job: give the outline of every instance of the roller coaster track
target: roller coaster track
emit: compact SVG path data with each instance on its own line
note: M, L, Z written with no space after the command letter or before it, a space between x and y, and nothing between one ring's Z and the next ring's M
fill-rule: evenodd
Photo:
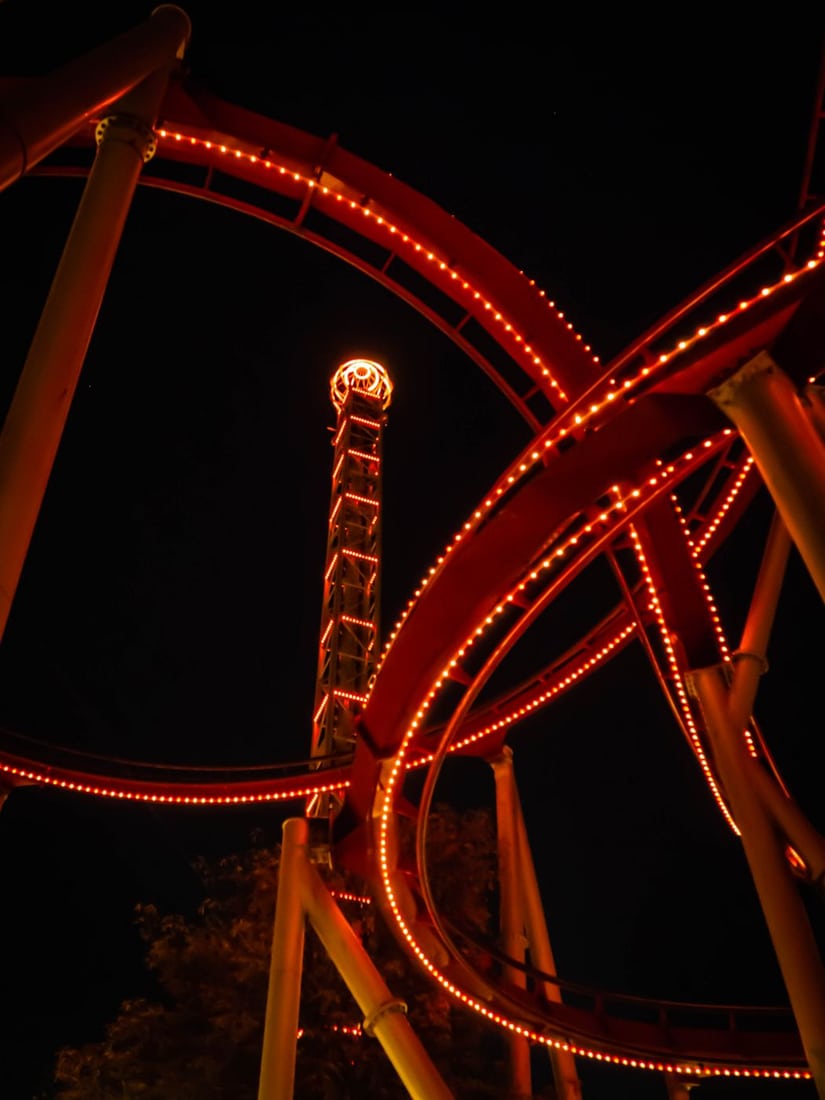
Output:
M628 1067L699 1075L808 1078L801 1045L788 1009L675 1004L594 991L533 970L529 992L468 969L460 935L433 907L423 854L427 812L439 770L448 756L495 756L525 718L592 674L630 642L641 642L720 811L737 828L712 762L700 713L683 685L687 669L725 659L728 646L701 571L761 487L745 446L706 394L764 348L780 351L782 367L801 388L816 380L823 325L822 206L804 212L682 303L605 368L555 303L496 251L431 201L338 145L229 104L180 80L171 83L159 125L157 153L141 184L226 206L318 245L381 283L440 329L485 372L534 433L524 453L505 469L423 578L388 640L360 724L353 758L317 770L275 767L240 776L72 758L70 750L36 752L15 734L0 735L0 768L9 783L49 785L84 794L190 806L300 800L319 790L344 790L347 830L339 842L340 860L365 869L400 942L450 995L500 1028L582 1056ZM483 694L494 673L543 613L598 559L608 560L617 577L617 605L535 675L489 698ZM83 176L90 168L96 118L91 116L58 151L30 170L30 175ZM418 859L403 867L394 856L398 816L418 816ZM422 768L427 776L419 796L410 796L405 779ZM755 729L748 741L753 756L774 767ZM544 981L559 985L561 1004L532 991Z

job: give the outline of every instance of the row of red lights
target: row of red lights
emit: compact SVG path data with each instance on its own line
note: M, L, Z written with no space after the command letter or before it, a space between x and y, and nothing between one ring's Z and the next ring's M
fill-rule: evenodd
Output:
M25 767L17 766L0 760L0 771L14 782L48 786L77 793L124 801L195 806L235 805L259 803L282 802L305 798L319 794L346 790L350 785L350 780L342 780L334 784L313 783L308 777L302 777L302 784L298 787L283 791L261 791L245 794L191 794L154 792L126 787L121 788L114 786L115 780L108 776L110 786L102 786L91 781L75 780Z
M190 805L215 805L273 801L275 796L278 800L287 801L306 797L307 789L303 787L274 796L267 792L238 796L228 795L195 797L182 793L171 795L153 795L143 791L101 786L97 783L66 779L31 768L21 768L0 761L0 772L30 782L60 787L80 793L126 800L171 802ZM542 690L535 699L526 703L509 715L500 716L496 722L457 744L451 751L457 751L471 743L475 743L511 724L557 695L590 671L621 643L623 636L619 634L602 648L598 654L564 677L556 684ZM708 526L715 531L732 504L752 466L752 459L747 459L727 497ZM431 755L409 762L408 767L418 767L433 760ZM694 552L699 556L707 540L703 537L694 547ZM349 784L343 784L338 790L344 789Z
M629 624L594 654L523 704L498 718L473 734L458 740L447 749L451 753L459 753L470 745L475 744L519 721L534 711L543 707L554 698L588 675L607 658L636 630L636 624ZM409 762L408 767L415 768L430 764L435 758L435 753L429 753Z
M419 728L423 726L429 709L440 689L451 677L451 672L462 660L467 651L496 620L497 616L515 600L515 593L525 589L528 582L523 580L466 640L432 686L403 737L399 750L393 760L387 762L382 791L378 793L379 829L378 856L383 888L389 908L408 947L424 968L450 995L503 1029L535 1042L595 1060L635 1068L704 1076L733 1076L794 1079L810 1079L808 1071L755 1067L743 1068L723 1066L710 1067L631 1058L557 1039L538 1033L491 1009L457 986L434 964L417 940L403 913L394 891L392 877L390 823L394 818L394 802L400 779L408 768L405 758ZM694 459L694 454L689 452L677 462L663 468L646 482L645 489L652 492L676 472L676 466ZM579 536L573 535L530 573L530 580L536 580L540 570L548 567L579 542ZM600 521L607 522L617 512L623 512L631 500L638 503L643 491L635 488L626 498L619 500L602 514ZM716 783L708 765L707 775L710 782ZM695 747L704 756L697 737ZM713 445L708 439L702 448ZM731 434L732 429L726 429L724 435Z
M228 139L220 143L177 131L161 129L158 137L198 146L240 159L246 159L252 164L260 164L267 170L274 170L283 175L287 175L311 188L319 186L315 180L276 163L239 148ZM619 393L633 390L637 384L652 372L651 367L643 367L635 378L625 380L617 391L615 378L610 380L608 390L602 401L595 401L584 414L576 413L572 421L577 427L588 421ZM731 314L720 314L715 323L698 328L692 338L681 340L671 352L662 353L657 361L661 367L675 355L685 350L729 320ZM777 288L794 280L801 272L786 274L780 282L771 287L763 287L753 299L739 302L738 311L744 311L755 302L769 295ZM418 252L424 251L429 261L436 262L437 256L406 234L401 233L402 242L411 245ZM367 207L362 207L365 216L373 216L393 234L400 233L399 229L380 215L376 215ZM810 260L803 271L816 267L825 255L825 236L820 240L816 259ZM506 331L512 332L512 327L495 308L492 302L484 300L484 309L493 311L496 319L504 323ZM545 449L552 446L565 436L567 429L562 425L557 437L543 441ZM385 650L389 648L401 624L409 613L409 607L390 634ZM476 299L483 297L467 283L463 283L463 289L471 291ZM463 536L459 534L444 553L448 553ZM506 489L501 483L495 491L498 497ZM323 194L331 194L330 189L323 185L319 187ZM508 487L518 479L513 475L508 478ZM515 333L514 338L517 343L523 343L522 337ZM335 192L336 201L344 201L344 196ZM519 472L524 473L529 466L522 463ZM478 521L484 515L477 512L472 519ZM557 318L564 321L564 314L557 310ZM465 524L465 529L475 525L472 520ZM442 261L438 261L443 270L449 265ZM550 378L550 384L559 390L557 383ZM360 204L347 200L354 209ZM540 455L532 455L530 461L535 462ZM421 588L427 584L429 578L424 578ZM540 297L546 298L544 291L538 291ZM529 353L533 350L526 345L524 350ZM555 303L549 301L550 308L555 308ZM487 501L486 507L490 507L493 501ZM411 602L420 594L420 588ZM568 322L566 327L573 329L572 325ZM430 577L437 568L430 570ZM453 272L453 277L458 278L457 273ZM536 282L530 281L532 287Z
M732 658L723 627L721 618L711 596L711 589L703 570L698 553L693 545L687 525L680 508L674 497L673 502L689 549L700 577L702 589L705 595L712 624L717 637L717 641L722 661L732 666ZM753 738L750 728L746 725L742 732L749 754L755 758L759 758L759 752ZM748 470L753 466L752 460L745 464Z
M600 1052L587 1050L562 1044L556 1044L562 1049L569 1049L574 1053L601 1060L607 1060L622 1065L678 1072L688 1072L687 1068L667 1066L662 1063L655 1063L617 1057ZM689 709L686 715L691 735L691 740L709 784L723 812L734 831L738 831L724 803L699 741ZM785 1071L765 1069L741 1070L737 1068L701 1070L702 1074L709 1074L726 1076L783 1077L801 1079L808 1079L810 1075L802 1071ZM709 603L709 608L723 658L729 657L729 651L718 614L710 596L710 590L706 580L701 572L699 551L691 545L691 552L699 570L702 586ZM711 523L715 529L729 509L752 466L752 460L747 460ZM545 693L545 697L550 697L566 686L579 673L587 673L593 665L604 658L622 638L617 637L600 650L596 656L581 666L575 673L556 684ZM675 665L675 657L669 644L669 637L656 593L643 555L640 563L657 610L666 646L672 659L677 681L681 683L679 672ZM482 737L516 717L515 713L502 719L486 729L459 743L463 746ZM631 528L631 532L638 554L642 553L635 531ZM518 715L520 716L532 709L531 703L519 709ZM432 753L415 763L419 764L430 762L434 757ZM683 707L687 706L687 698L683 694L679 696ZM666 468L666 473L673 473L673 466ZM391 905L398 921L398 910ZM625 635L634 627L629 627L621 634ZM422 958L416 945L412 949ZM520 1034L517 1026L513 1025L511 1029ZM502 1017L503 1026L509 1026L508 1022ZM688 539L686 527L683 522L683 529ZM389 881L385 875L385 890ZM427 967L429 970L431 965L427 959ZM536 705L541 705L537 699Z
M541 1036L535 1036L536 1041L545 1041L557 1047L598 1060L603 1060L624 1065L635 1066L642 1068L653 1068L658 1070L684 1073L709 1072L692 1066L674 1066L662 1063L653 1063L642 1060L622 1058L602 1052L586 1050L569 1044L553 1040L548 1040ZM745 1077L756 1076L768 1076L790 1078L803 1078L810 1075L796 1071L773 1071L741 1070L735 1067L730 1069L726 1068L711 1071L714 1075L729 1076L741 1076ZM716 325L697 330L696 336L690 341L680 341L673 353L665 353L659 357L659 363L664 364L678 351L684 350L697 339L707 334ZM523 1034L526 1030L502 1017L497 1017L482 1005L477 1003L473 1006L484 1015L489 1016L518 1034ZM400 912L395 904L389 884L388 871L385 875L385 886L399 924L404 924ZM592 406L585 418L577 414L574 421L579 425L590 416L594 415L598 408L598 402L596 407ZM382 841L382 852L381 857L382 865L386 873L386 844ZM416 952L429 969L434 969L427 959L416 945ZM471 1001L469 997L453 987L451 991L455 992L462 1000ZM728 315L720 315L716 324L723 324L728 320ZM606 401L612 400L616 392L611 390L605 397ZM770 293L773 288L763 288L760 295L765 296ZM624 383L623 389L630 389L633 384L631 379ZM382 838L385 832L386 819L382 819ZM650 372L648 367L636 378L640 378ZM304 179L308 186L314 186L314 180ZM740 309L746 309L750 303L744 302L740 304ZM635 544L640 552L637 538L631 528ZM795 276L786 275L784 282L790 282ZM240 150L235 150L235 154L238 158L243 155ZM174 134L175 140L182 140L182 135ZM190 138L191 144L196 144L198 139ZM222 152L228 152L226 146L220 146ZM443 681L439 680L436 684L436 689L440 687ZM493 308L491 303L485 303L485 308ZM551 446L552 442L546 441L544 446ZM257 158L251 155L249 159L254 162ZM389 800L389 794L385 800L384 805L386 806ZM434 254L429 254L430 259L435 260ZM808 267L816 266L812 260ZM474 639L469 639L467 644L471 645ZM161 132L162 138L167 136L165 132ZM300 180L299 174L295 173L295 178ZM338 200L342 200L343 196L337 195ZM487 623L491 623L491 617L487 618ZM817 260L822 258L821 250ZM399 757L403 754L403 742L401 751ZM655 589L651 594L655 599ZM212 143L205 143L210 148ZM415 722L410 730L415 729ZM281 167L280 172L287 171ZM393 776L397 774L394 767ZM500 321L500 315L495 318ZM421 246L415 245L420 250ZM646 564L642 568L646 570ZM266 167L270 166L267 161ZM449 552L450 546L446 551ZM656 603L658 608L658 599Z
M679 707L691 747L719 809L734 832L739 835L739 830L723 797L715 775L704 750L694 718L687 691L658 594L636 529L631 525L629 532L634 551L648 591L651 609L655 617L670 670Z
M791 1079L800 1079L809 1078L809 1074L799 1071L726 1068L707 1069L703 1067L673 1065L619 1057L601 1052L588 1050L541 1036L534 1036L535 1040L594 1059L624 1065L670 1072L711 1074L715 1076L752 1077L762 1077L767 1076ZM90 787L82 784L76 784L69 781L54 781L52 777L43 776L38 774L0 765L5 772L36 782L53 782L56 786L117 798L127 798L131 796L125 792ZM253 800L252 796L207 797L148 795L146 799L154 802L177 801L185 803L214 803L223 802L238 803ZM308 794L323 791L344 789L348 784L343 784L335 787L310 787L288 794L258 797L254 795L254 800L264 801L294 797L304 797ZM711 330L713 326L699 330L692 341L681 341L674 352L660 357L659 362L664 363L679 350L684 349ZM598 406L591 405L590 410L583 416L577 414L574 419L577 426L591 418L602 405ZM526 1030L502 1017L495 1020L518 1034L526 1034ZM650 373L650 368L646 368L633 380L624 382L623 389L629 389L646 374ZM477 1009L485 1015L495 1018L494 1014L485 1009L483 1005L476 1005ZM560 434L554 441L545 441L545 448L550 446L565 434L563 428ZM616 391L610 390L604 400L610 402L616 395ZM728 315L720 315L717 324L723 324L728 319ZM761 296L769 294L773 288L763 288ZM788 283L796 276L788 274L783 281ZM750 303L740 303L740 309L746 309ZM808 268L816 266L816 262L810 261ZM462 999L471 1000L457 990ZM821 260L823 253L819 251L817 263ZM239 157L245 155L236 150L235 155ZM313 186L315 181L306 180L308 185ZM177 140L181 140L182 135L174 135ZM226 147L221 146L221 152L227 152ZM191 142L195 145L197 139L191 138ZM248 158L254 162L257 158L251 156ZM475 638L471 638L467 644L472 644ZM468 528L475 525L471 523L464 526ZM476 513L474 518L481 518L480 514ZM211 147L211 143L205 142L206 147ZM266 167L275 167L267 162ZM167 136L166 132L161 132L161 136ZM488 302L484 305L493 308ZM280 172L287 171L281 167ZM488 616L487 623L492 621ZM301 178L294 173L296 179ZM463 536L458 535L456 541ZM442 685L440 680L436 686ZM336 196L340 201L342 196Z
M725 500L714 518L707 524L703 526L701 537L691 542L691 551L700 561L702 551L712 538L723 521L738 494L754 467L754 459L748 454L744 459Z
M476 743L516 722L530 713L546 704L560 693L591 672L635 631L636 625L632 624L615 634L593 657L586 660L571 672L560 678L549 686L543 685L541 689L525 703L507 713L499 715L496 721L470 736L456 742L448 751L457 752L471 744ZM716 513L704 527L702 539L690 544L692 553L701 564L701 553L708 541L707 532L714 533L718 528L727 514L753 466L753 460L749 456L744 460L743 466ZM417 759L410 766L418 767L432 762L434 754L430 753Z
M193 796L182 793L155 795L135 789L107 787L95 783L67 779L30 768L26 769L0 762L0 770L13 777L35 783L55 786L80 793L119 799L193 805L215 805L294 800L305 798L309 790L303 786L276 796L266 792L238 795ZM604 645L598 653L549 687L545 687L534 699L524 704L511 714L501 716L490 726L457 743L450 751L458 751L470 744L478 742L517 720L547 702L591 671L622 643L625 635L624 630ZM744 478L740 475L711 525L715 525L729 508L733 498L741 487ZM432 760L432 754L408 763L408 767L418 767ZM330 788L312 787L309 792L323 793ZM335 789L344 790L347 783ZM323 699L322 709L328 700Z
M677 460L648 477L641 487L635 488L622 497L618 486L613 486L616 501L601 511L594 521L583 526L577 533L570 535L525 577L486 617L483 623L479 625L431 689L431 696L451 677L469 648L508 607L521 603L520 598L541 573L555 565L599 527L611 522L617 526L625 521L628 504L637 510L643 498L659 491L663 483L671 478L677 471L677 467L694 468L702 459L702 452L713 448L720 438L731 435L734 429L724 429L716 439L707 439L694 451L687 452Z
M451 264L426 245L418 241L392 222L366 205L351 199L321 183L312 177L279 164L271 159L240 149L228 138L221 142L212 141L178 130L160 129L157 134L160 139L183 143L234 158L290 178L308 188L347 204L353 210L360 210L364 217L372 219L399 242L438 267L442 271L449 272L451 279L499 323L517 346L516 354L530 357L558 398L565 401L567 397L558 382L527 340L490 300L452 268ZM561 311L555 310L555 314L583 345L585 352L591 350ZM555 309L554 303L548 303L550 309ZM594 355L593 361L599 363Z
M693 336L682 340L669 352L661 353L656 364L642 367L634 376L621 382L614 378L608 379L600 396L596 396L585 411L563 411L531 446L498 480L484 500L467 520L420 582L411 599L387 637L383 655L385 657L420 595L441 569L450 553L455 550L470 531L477 527L504 494L510 492L543 456L547 452L565 441L567 437L594 425L597 418L608 409L617 398L631 396L642 383L649 383L674 357L691 348L727 323L734 314L719 314L715 322L699 327ZM736 313L741 313L783 287L817 268L825 255L821 242L815 258L810 260L799 271L787 274L776 284L762 288L752 299L740 301Z

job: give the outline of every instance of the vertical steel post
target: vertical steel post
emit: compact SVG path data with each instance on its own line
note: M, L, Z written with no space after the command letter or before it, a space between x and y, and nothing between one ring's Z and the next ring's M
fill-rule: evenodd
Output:
M739 647L733 656L734 668L727 698L727 712L734 728L744 730L752 712L760 678L768 666L767 655L768 643L784 576L791 540L783 521L777 512L773 519ZM825 872L825 841L775 779L753 759L743 760L744 773L775 823L804 860L813 879L818 881Z
M142 165L154 149L153 127L175 57L171 50L167 66L148 77L113 108L113 114L100 128L99 147L0 436L0 639L4 632L51 471Z
M739 648L734 655L734 668L728 707L733 725L744 727L752 713L759 680L766 666L768 643L782 586L791 542L786 526L777 512L772 522Z
M91 118L110 113L110 107L151 73L165 66L171 56L182 58L191 33L191 24L188 15L177 5L163 4L156 6L148 20L50 73L20 83L4 93L0 121L0 190L12 184L57 148Z
M258 1100L292 1100L293 1096L305 934L305 917L302 899L302 883L303 869L307 859L308 825L304 818L292 818L283 822L281 858L279 867L276 908L272 942L258 1093Z
M740 728L731 722L727 706L727 692L721 665L690 671L689 679L702 707L720 776L741 834L743 847L788 993L808 1063L820 1100L825 1100L825 972L819 950L803 903L786 862L781 844L763 804L748 780L749 759Z
M378 1039L411 1097L415 1100L453 1100L453 1095L443 1081L406 1017L406 1006L392 995L360 941L331 897L316 868L305 858L303 862L302 877L304 909L316 933L365 1016L364 1031Z
M531 957L538 969L553 976L557 973L555 960L550 940L530 846L514 773L512 781L514 803L516 815L518 864L528 943ZM569 1051L547 1048L553 1067L557 1100L581 1100L582 1092L574 1055ZM542 987L547 1001L562 1004L560 985L552 982L545 982Z
M793 382L779 367L765 350L747 363L734 375L708 394L738 428L753 457L763 479L821 595L825 598L825 446L813 423Z
M514 797L515 791L512 762L512 750L505 745L500 755L490 760L495 780L498 867L500 897L500 920L502 948L507 956L523 964L526 957L526 941L519 880L517 816ZM523 1037L512 1033L508 1038L510 1054L510 1096L515 1100L522 1100L532 1095L532 1081L529 1042ZM504 972L505 980L518 989L526 989L526 973L519 968L507 966Z
M556 966L549 936L514 771L511 748L505 747L494 768L498 809L499 787L508 786L509 790L506 796L512 806L515 834L515 868L524 927L531 958L538 969L548 974L556 974ZM569 1051L547 1048L553 1069L557 1100L581 1100L581 1088L574 1057ZM543 992L547 1000L560 1004L562 1000L559 986L552 982L543 982Z

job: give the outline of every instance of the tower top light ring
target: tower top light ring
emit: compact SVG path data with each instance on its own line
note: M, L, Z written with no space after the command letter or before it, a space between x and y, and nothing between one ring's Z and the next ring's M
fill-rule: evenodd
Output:
M340 412L347 394L350 390L356 390L379 400L384 411L389 407L393 388L388 373L382 364L366 359L352 359L341 364L331 378L330 387L331 398L336 410Z

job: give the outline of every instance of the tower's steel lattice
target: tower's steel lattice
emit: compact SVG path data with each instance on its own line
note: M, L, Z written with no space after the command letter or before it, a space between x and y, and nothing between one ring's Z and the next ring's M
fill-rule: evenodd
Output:
M356 359L343 363L331 378L331 398L338 415L333 441L333 465L311 747L311 756L321 768L352 752L355 738L354 721L366 701L380 645L381 487L382 440L393 387L384 366L369 360ZM341 794L325 793L309 799L307 816L333 819L341 805Z

